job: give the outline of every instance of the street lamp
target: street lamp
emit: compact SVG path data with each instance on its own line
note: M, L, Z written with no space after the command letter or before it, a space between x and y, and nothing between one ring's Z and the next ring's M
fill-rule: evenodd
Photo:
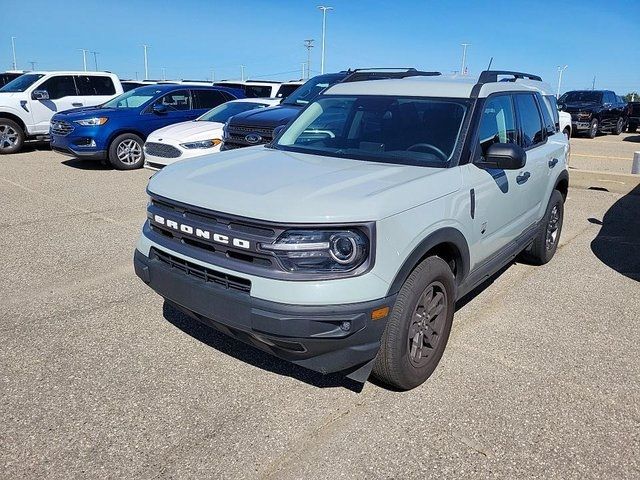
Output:
M560 95L562 77L565 69L568 68L568 64L563 66L558 66L557 68L559 73L557 89L557 93L556 98L558 99Z
M464 46L463 47L462 63L461 68L461 74L462 76L466 75L466 65L465 67L466 61L466 55L467 47L471 45L472 44L464 43L460 45Z
M13 70L17 70L16 52L15 47L15 41L16 37L12 35L11 40L12 44L13 62Z
M333 7L329 6L317 6L323 13L322 36L321 64L321 73L324 74L325 58L325 46L326 24L326 15L328 10L333 10Z
M88 51L87 49L82 49L84 48L78 50L82 51L83 57L83 67L85 72L87 71L87 67L86 54Z
M148 61L147 50L149 47L148 45L144 44L142 46L144 49L144 59L145 75L144 79L148 79L149 78L148 71Z

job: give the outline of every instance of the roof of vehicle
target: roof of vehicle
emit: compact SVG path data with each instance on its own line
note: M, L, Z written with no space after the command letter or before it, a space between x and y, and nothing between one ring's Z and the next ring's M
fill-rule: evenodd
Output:
M227 83L241 85L266 85L270 86L277 85L283 83L279 81L259 80L249 80L222 80L214 82L214 84L225 84Z
M328 88L323 94L330 95L360 95L364 93L371 95L417 96L434 97L469 98L474 94L480 97L485 97L493 93L507 91L520 91L525 90L536 91L544 95L554 94L552 88L544 82L525 78L516 78L510 81L486 81L486 83L480 83L478 78L466 75L432 75L428 76L410 76L403 78L372 80L338 83Z
M23 73L32 74L37 74L46 75L53 74L76 75L101 75L116 76L114 73L106 71L31 71Z
M229 101L225 103L255 103L266 104L272 106L279 105L282 100L281 98L275 98L261 97L263 98L257 97L259 98L243 98Z

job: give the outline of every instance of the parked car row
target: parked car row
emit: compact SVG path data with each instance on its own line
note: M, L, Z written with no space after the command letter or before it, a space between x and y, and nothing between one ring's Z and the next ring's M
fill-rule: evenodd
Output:
M629 121L629 109L626 101L612 91L608 90L577 90L564 93L558 100L559 108L571 115L572 130L574 134L584 134L590 138L594 138L599 133L609 133L618 135L624 131Z

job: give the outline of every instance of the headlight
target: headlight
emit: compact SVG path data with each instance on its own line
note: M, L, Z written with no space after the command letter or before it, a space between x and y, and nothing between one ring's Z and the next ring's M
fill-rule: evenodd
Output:
M180 144L183 148L190 149L201 149L212 148L220 144L223 140L216 138L215 139L184 143Z
M262 249L274 252L284 268L289 271L317 273L326 272L347 272L353 270L362 265L368 259L370 248L370 240L362 231L355 229L346 229L344 230L293 230L285 231L273 244L260 244Z
M92 118L84 119L80 120L76 120L75 123L76 123L83 126L98 126L103 125L107 122L108 118L106 117L96 117Z

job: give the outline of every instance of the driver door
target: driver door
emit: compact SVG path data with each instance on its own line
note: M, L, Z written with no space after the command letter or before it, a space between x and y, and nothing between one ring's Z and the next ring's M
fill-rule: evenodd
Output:
M145 134L148 134L157 129L170 125L193 119L198 115L192 108L192 102L190 94L188 90L177 90L166 94L156 100L149 106L145 112L148 118L144 123ZM155 107L160 107L160 110L155 110Z
M46 90L49 96L48 100L38 100L31 98L30 102L33 118L34 128L32 133L39 134L48 134L50 121L54 114L60 112L83 106L83 98L79 95L72 75L57 75L49 78L32 90Z

